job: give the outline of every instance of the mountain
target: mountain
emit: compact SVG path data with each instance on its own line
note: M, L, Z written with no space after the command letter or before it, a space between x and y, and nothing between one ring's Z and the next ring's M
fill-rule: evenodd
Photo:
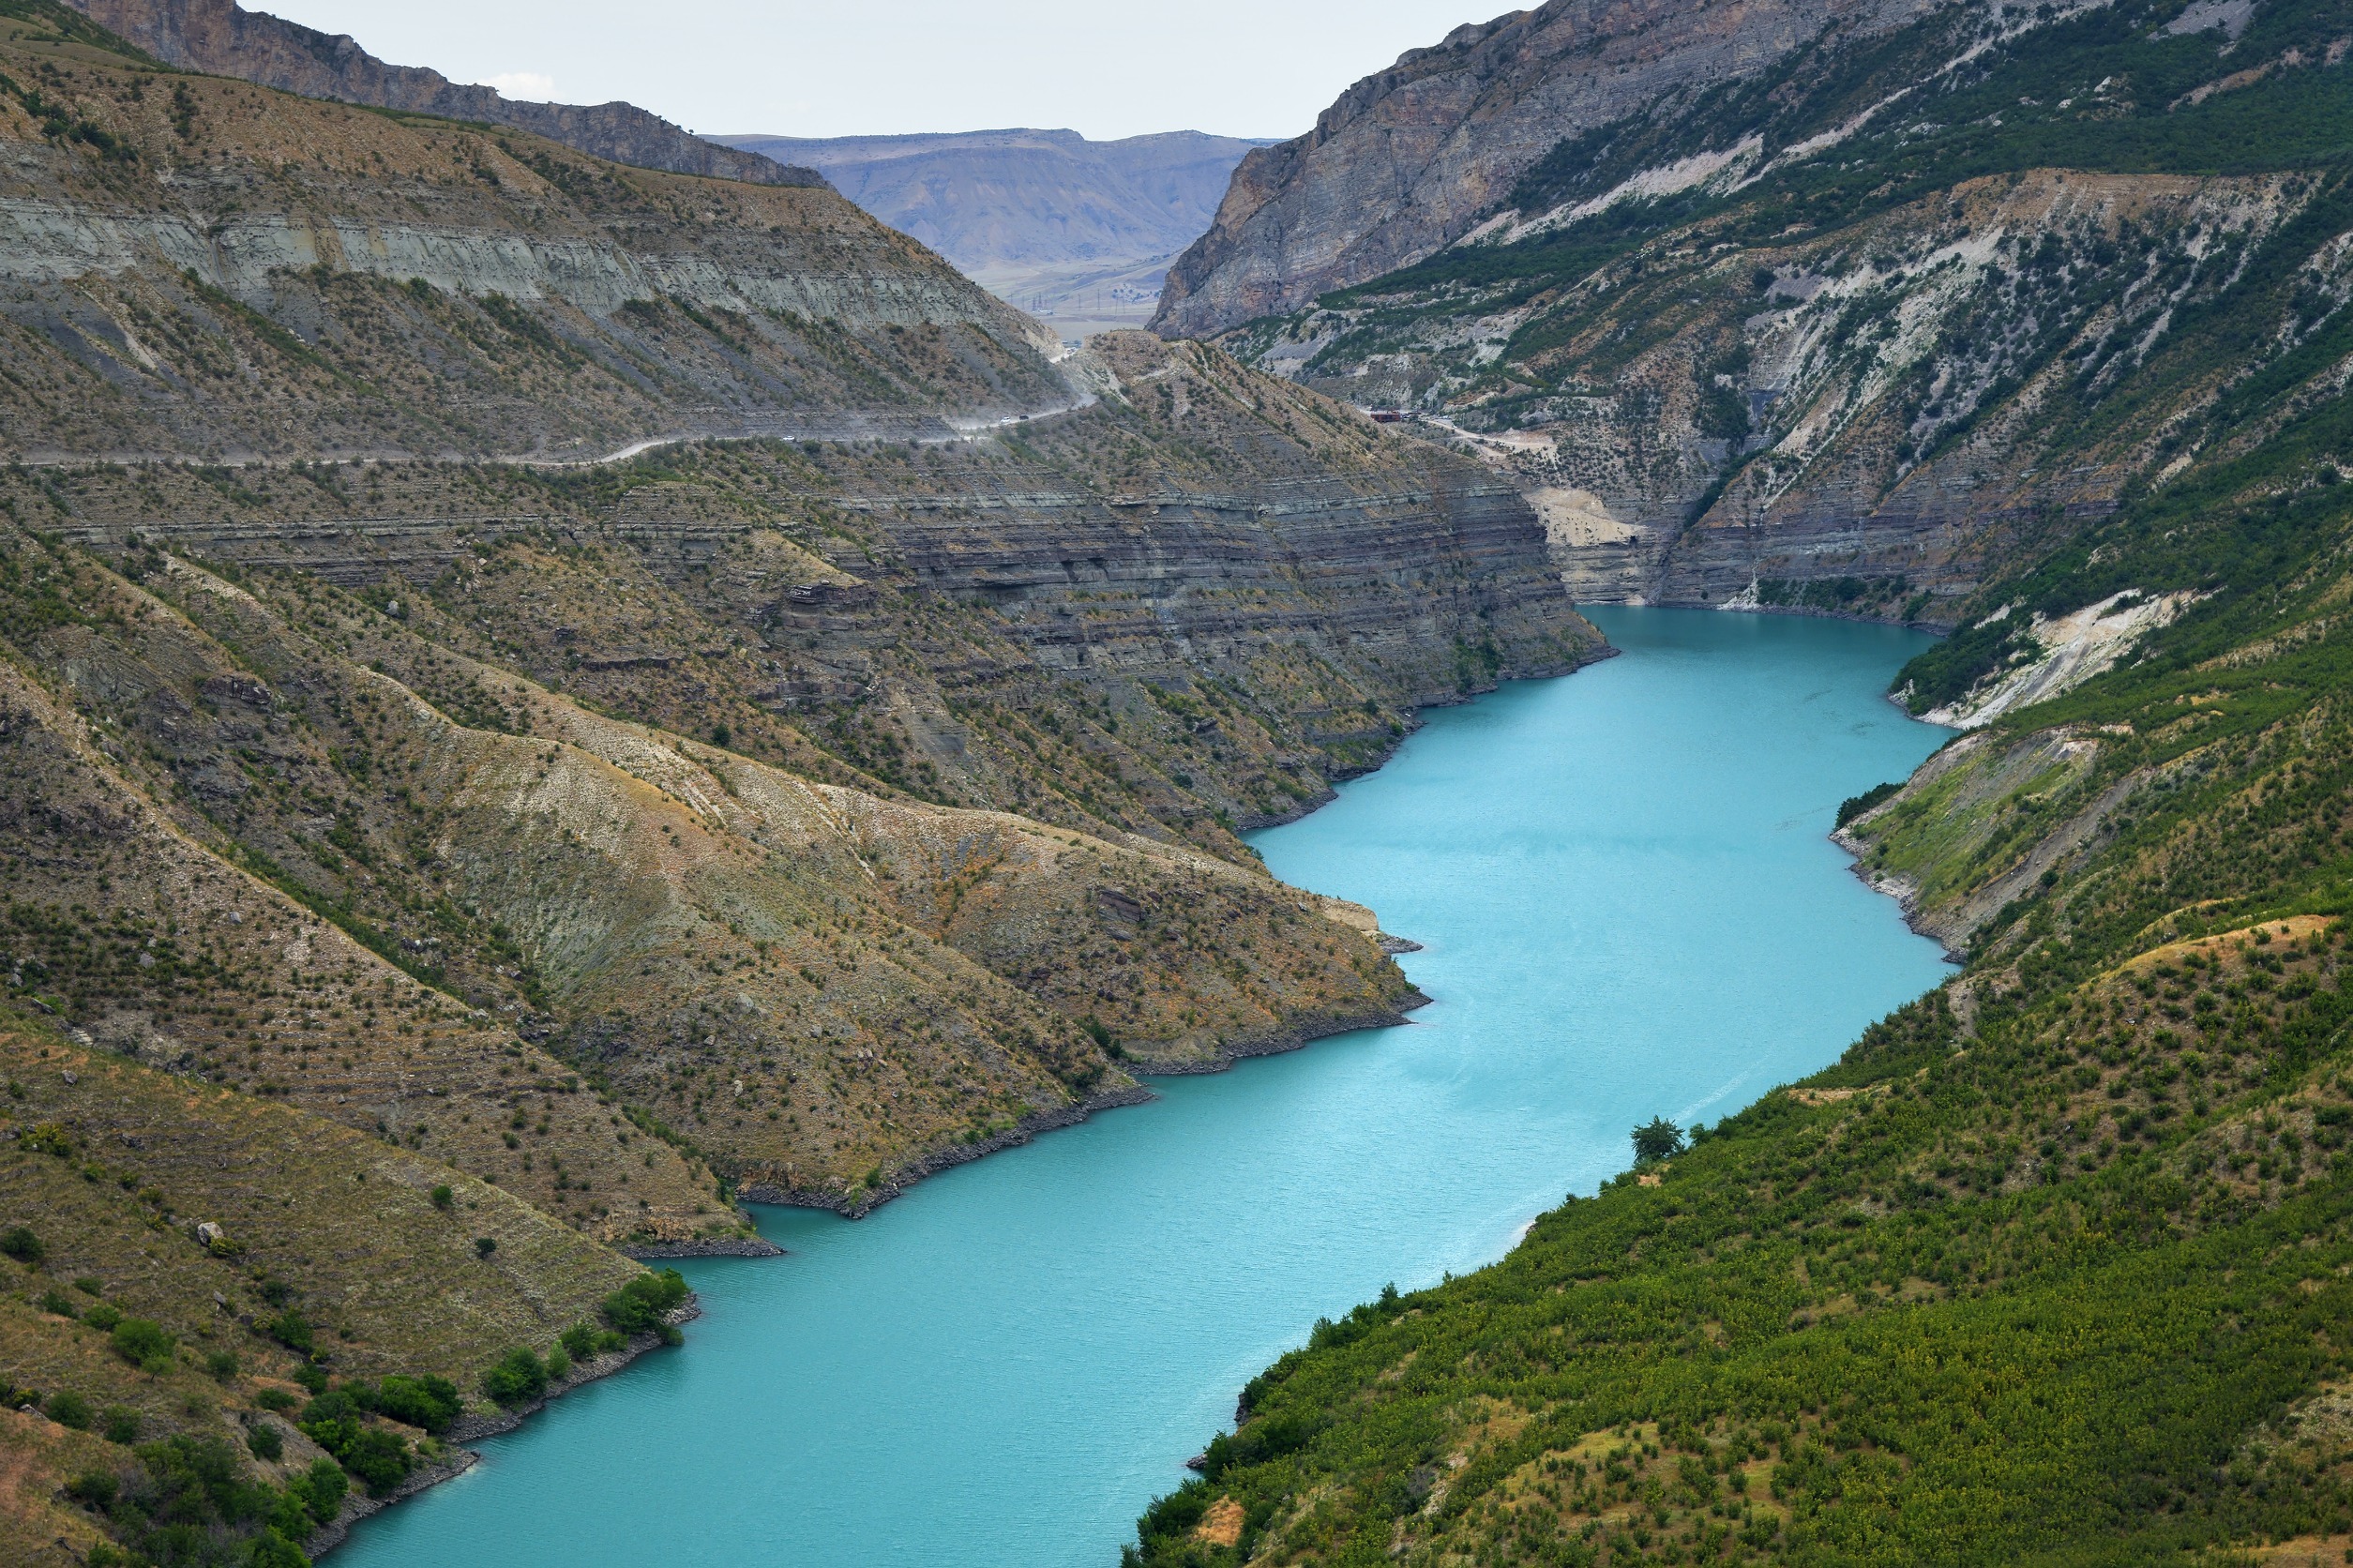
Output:
M804 140L760 136L720 138L730 144L816 168L862 208L944 254L969 276L1075 339L1107 328L1143 326L1158 298L1168 260L1204 232L1237 161L1259 143L1186 131L1094 143L1073 131L1016 129L970 133Z
M2140 9L2103 8L2061 26L1957 6L1855 43L1813 42L1763 73L1682 95L1568 138L1471 214L1475 229L1425 261L1220 339L1249 361L1368 407L1410 410L1507 474L1546 515L1572 590L1585 600L1809 607L1954 626L1972 594L2060 520L2104 513L2206 445L2204 409L2260 366L2321 397L2333 372L2299 354L2300 334L2242 342L2255 281L2333 265L2314 176L2347 146L2342 55L2328 10L2275 1L2208 26L2144 25Z
M946 419L986 421L1067 406L1077 396L1048 359L1055 339L926 250L822 187L759 185L620 167L535 136L270 93L228 78L158 73L120 54L77 46L66 74L12 106L26 154L8 175L7 313L28 329L0 398L11 453L207 458L430 454L592 458L634 439L702 433L947 433ZM26 100L63 119L26 118Z
M1390 753L1424 707L1606 654L1567 598L1531 509L1486 468L1202 345L1113 332L1078 353L829 188L753 184L620 165L516 128L362 109L173 68L48 0L8 0L0 39L0 1077L1 1540L60 1560L295 1563L369 1510L464 1467L463 1440L675 1336L692 1299L629 1259L752 1250L745 1197L863 1213L933 1171L1142 1096L1141 1073L1200 1070L1397 1017L1417 1002L1370 912L1275 882L1238 835L1305 810Z
M1222 340L1258 362L1420 415L1541 491L1571 580L1618 595L1944 624L1953 632L1901 671L1891 696L1962 731L1916 773L1844 803L1837 834L1864 876L1963 962L1954 979L1867 1030L1835 1065L1685 1139L1544 1215L1497 1266L1337 1312L1243 1390L1233 1429L1210 1438L1198 1476L1143 1515L1130 1564L1792 1562L2095 1563L2333 1558L2351 1521L2341 1319L2353 1306L2352 836L2353 509L2353 38L2340 5L2124 0L2060 13L1953 8L1579 132L1540 159L1449 249Z
M930 246L969 274L1005 266L1168 257L1194 241L1206 227L1238 161L1259 143L1187 130L1095 143L1070 130L1009 129L954 134L805 139L747 135L716 138L726 144L816 169L864 210Z
M1208 228L1173 264L1152 329L1174 336L1211 336L1260 317L1294 311L1325 292L1370 279L1419 261L1465 234L1563 140L1764 72L1802 49L1870 38L1933 9L1930 0L1749 0L1717 7L1668 0L1625 5L1589 0L1551 0L1540 8L1458 28L1434 48L1407 52L1388 69L1351 85L1305 135L1246 156Z
M77 8L105 28L169 64L312 97L519 129L616 162L678 173L783 186L822 184L813 172L716 144L626 102L584 106L511 101L490 87L455 83L431 69L389 65L370 54L348 36L330 36L265 13L245 10L233 0L71 0Z

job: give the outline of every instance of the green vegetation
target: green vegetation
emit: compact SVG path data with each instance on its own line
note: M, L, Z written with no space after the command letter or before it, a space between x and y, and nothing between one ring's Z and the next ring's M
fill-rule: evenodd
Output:
M1923 711L2039 653L2035 617L2174 594L2181 611L2103 676L1955 742L1911 785L1880 785L1840 807L1870 868L1918 890L1912 918L1968 957L1963 975L1866 1032L1835 1066L1668 1149L1669 1123L1637 1130L1635 1169L1543 1216L1506 1261L1437 1289L1357 1306L1248 1385L1238 1427L1211 1443L1202 1473L1142 1517L1131 1564L1401 1564L1412 1568L1683 1562L2082 1564L2233 1560L2271 1544L2333 1562L2353 1538L2353 1441L2338 1416L2353 1370L2341 1331L2353 1293L2353 638L2342 608L2353 596L2353 406L2319 369L2353 352L2342 291L2316 269L2352 226L2338 13L2288 0L2262 7L2226 58L2221 34L2153 37L2179 5L2109 7L1989 49L1823 157L1727 195L1700 190L1641 208L1645 222L1701 224L1734 244L1851 223L1967 177L2052 164L2113 171L2306 168L2294 217L2237 252L2227 286L2190 289L2140 360L2059 337L2023 362L2008 391L2052 365L2036 415L2054 452L2153 451L2110 516L2049 511L2022 520L1958 615L1963 629L1908 667L1897 689ZM1776 78L1600 135L1531 176L1524 204L1584 199L1625 175L1762 124L1768 153L1880 100L1941 49L1955 12L1865 51L1799 60ZM2069 268L2104 290L2173 242L2125 229ZM1864 603L1869 579L1758 582L1761 602L1833 611ZM1372 284L1353 300L1410 329L1408 301ZM1867 601L1872 614L1907 614L1901 585ZM2190 89L2241 69L2253 74L2192 101ZM2112 288L2065 309L2111 309Z

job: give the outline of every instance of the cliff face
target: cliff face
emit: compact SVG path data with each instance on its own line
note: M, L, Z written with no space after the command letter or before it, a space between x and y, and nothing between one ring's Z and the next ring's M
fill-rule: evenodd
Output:
M2163 4L2097 9L2056 23L1954 7L1866 39L1817 39L1769 71L1599 128L1547 153L1463 240L1414 265L1222 339L1243 358L1365 407L1403 411L1512 478L1544 516L1568 586L1580 599L1798 609L1956 625L1982 583L2181 466L2210 440L2208 410L2258 394L2277 415L2334 393L2336 370L2306 346L2344 283L2343 236L2326 206L2347 64L2341 15L2303 0L2224 15Z
M1830 36L1865 38L1928 9L1925 0L1743 0L1712 6L1679 0L1605 5L1601 0L1552 0L1541 8L1459 28L1435 48L1407 53L1389 69L1357 83L1320 116L1312 132L1244 158L1209 231L1172 265L1153 329L1169 336L1202 337L1303 307L1326 291L1365 281L1421 260L1466 233L1507 197L1522 175L1563 141L1689 92L1750 77L1809 42Z
M222 0L69 0L81 12L156 58L175 66L241 79L303 96L511 128L620 163L677 173L780 186L823 185L822 176L808 169L695 137L671 123L626 102L586 106L511 101L488 86L455 83L430 68L393 66L371 56L348 36L332 36Z

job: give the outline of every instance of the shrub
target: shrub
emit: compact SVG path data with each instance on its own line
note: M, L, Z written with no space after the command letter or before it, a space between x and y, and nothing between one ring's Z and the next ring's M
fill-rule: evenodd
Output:
M90 1326L103 1332L110 1332L123 1320L123 1315L112 1305L101 1303L85 1309L82 1319Z
M110 1407L103 1413L102 1432L107 1440L127 1446L135 1443L141 1435L143 1418L137 1410L125 1407Z
M408 1474L414 1462L408 1441L378 1427L362 1427L347 1451L337 1455L345 1470L363 1483L373 1496L382 1497L394 1489Z
M295 1545L273 1528L267 1528L253 1543L247 1562L249 1568L309 1568L309 1560Z
M269 1462L276 1462L282 1456L283 1449L282 1438L276 1425L264 1422L256 1424L248 1429L245 1441L248 1449L256 1458Z
M255 1397L255 1404L265 1410L280 1413L293 1409L297 1402L294 1397L281 1389L271 1388L261 1391Z
M385 1377L376 1396L376 1410L386 1417L437 1435L446 1428L461 1410L462 1401L455 1384L431 1373L415 1378L397 1374Z
M79 1316L74 1304L60 1291L53 1289L44 1292L38 1304L42 1311L68 1319L74 1319Z
M560 1344L550 1351L545 1363L547 1376L551 1381L561 1381L570 1374L572 1364L567 1353Z
M66 1491L69 1498L95 1512L103 1514L113 1506L119 1490L119 1479L114 1473L99 1469L83 1472L67 1485Z
M225 1382L233 1379L238 1371L238 1358L233 1351L218 1350L208 1354L205 1364L209 1374L217 1380Z
M495 1251L498 1244L494 1238L483 1236L475 1238L475 1244L478 1259L488 1259Z
M445 1211L451 1209L454 1203L454 1191L449 1185L441 1184L433 1187L430 1192L430 1199L435 1207Z
M312 1524L322 1526L336 1518L348 1489L348 1483L341 1468L330 1459L314 1460L308 1470L289 1481L286 1489L288 1497L298 1503ZM300 1533L309 1533L306 1528Z
M1637 1126L1631 1134L1637 1165L1646 1165L1672 1157L1684 1150L1683 1135L1676 1124L1663 1118L1654 1117L1651 1123Z
M0 1254L28 1265L38 1265L46 1256L44 1245L29 1228L18 1226L0 1233Z
M298 1425L301 1431L335 1458L345 1470L367 1485L371 1494L380 1496L395 1487L407 1474L413 1462L406 1440L364 1422L362 1407L342 1390L318 1395L305 1408Z
M626 1336L611 1330L599 1330L583 1321L566 1329L559 1339L562 1349L575 1362L585 1362L596 1356L625 1349L627 1343Z
M59 1393L49 1397L44 1408L50 1419L61 1425L77 1430L87 1429L93 1419L91 1408L82 1396L69 1393Z
M144 1319L126 1319L114 1325L112 1334L113 1348L127 1360L151 1375L159 1375L171 1368L175 1339L159 1325Z
M689 1292L684 1278L674 1268L640 1275L605 1299L600 1309L613 1329L626 1335L663 1326L664 1316L685 1303Z
M289 1349L307 1355L315 1349L313 1332L307 1319L292 1309L261 1324L263 1332Z
M314 1396L326 1393L328 1381L327 1376L323 1369L313 1364L304 1364L296 1368L292 1375L294 1381Z
M523 1403L544 1395L548 1376L546 1366L535 1353L527 1349L517 1349L490 1369L484 1380L484 1392L503 1408Z

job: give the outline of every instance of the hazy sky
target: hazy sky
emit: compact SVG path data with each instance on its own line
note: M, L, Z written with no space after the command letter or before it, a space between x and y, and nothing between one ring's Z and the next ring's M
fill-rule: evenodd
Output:
M332 33L348 33L370 52L396 64L430 66L460 81L490 82L511 96L586 104L625 98L701 132L825 135L1069 126L1098 139L1180 128L1285 139L1305 130L1345 85L1463 23L1511 8L1493 0L674 0L656 6L624 0L244 0L247 4Z

